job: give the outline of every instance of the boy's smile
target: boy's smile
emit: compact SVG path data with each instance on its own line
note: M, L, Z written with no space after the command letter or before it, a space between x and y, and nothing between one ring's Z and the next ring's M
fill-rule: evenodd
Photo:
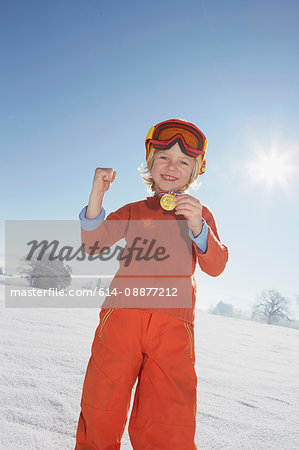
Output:
M171 190L178 191L183 189L185 185L189 182L195 162L195 158L190 157L182 152L178 143L177 143L167 150L156 150L154 156L154 162L151 171L151 175L155 182L156 187L155 191L158 192Z

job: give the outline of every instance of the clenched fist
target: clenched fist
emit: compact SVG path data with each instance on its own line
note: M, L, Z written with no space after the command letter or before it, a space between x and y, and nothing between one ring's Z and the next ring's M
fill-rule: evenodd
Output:
M108 190L115 179L116 175L116 172L111 168L96 168L93 180L92 191L92 193L96 194L101 193L103 194Z
M92 189L89 199L88 207L84 216L89 219L93 219L97 217L101 212L104 195L107 190L108 190L115 179L117 173L111 168L96 168L93 180Z

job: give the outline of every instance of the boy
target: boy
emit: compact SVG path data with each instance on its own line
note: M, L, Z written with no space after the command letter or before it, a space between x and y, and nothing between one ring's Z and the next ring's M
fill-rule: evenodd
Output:
M196 287L194 274L197 261L204 272L212 276L218 276L225 268L228 258L228 248L220 242L213 214L194 197L183 192L205 171L206 138L196 126L182 120L172 119L158 124L150 129L145 142L147 169L150 176L144 176L144 180L155 194L145 200L128 204L110 214L104 222L105 212L102 205L104 195L115 179L116 173L111 169L96 169L88 205L80 213L82 237L85 249L95 249L95 241L109 248L125 235L127 255L120 259L120 267L109 288L119 293L118 297L107 296L100 313L100 322L96 331L83 387L81 407L76 439L76 449L119 449L128 414L132 388L138 377L138 381L128 430L133 449L181 449L189 450L197 448L194 442L196 423L196 401L197 379L195 371L194 322ZM136 231L144 244L161 242L165 245L156 250L154 264L150 263L149 252L146 259L140 247L128 263L128 258L136 248ZM159 288L161 296L149 295Z

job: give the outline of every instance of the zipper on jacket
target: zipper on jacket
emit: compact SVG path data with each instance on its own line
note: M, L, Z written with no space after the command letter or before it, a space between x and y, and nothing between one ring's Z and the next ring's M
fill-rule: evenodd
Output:
M102 337L103 330L106 322L107 320L114 310L115 309L109 309L109 311L104 315L101 326L98 336L101 337Z
M193 339L192 332L189 327L189 324L186 322L184 322L185 327L188 333L190 341L190 356L192 360L193 358Z

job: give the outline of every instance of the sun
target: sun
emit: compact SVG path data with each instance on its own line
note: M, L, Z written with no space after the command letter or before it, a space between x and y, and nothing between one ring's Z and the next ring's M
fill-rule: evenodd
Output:
M250 161L247 164L249 178L252 184L256 184L263 183L268 191L271 191L274 186L277 185L287 190L291 178L294 174L295 168L291 161L291 154L279 152L273 149L268 152L260 151L256 152L256 156Z

